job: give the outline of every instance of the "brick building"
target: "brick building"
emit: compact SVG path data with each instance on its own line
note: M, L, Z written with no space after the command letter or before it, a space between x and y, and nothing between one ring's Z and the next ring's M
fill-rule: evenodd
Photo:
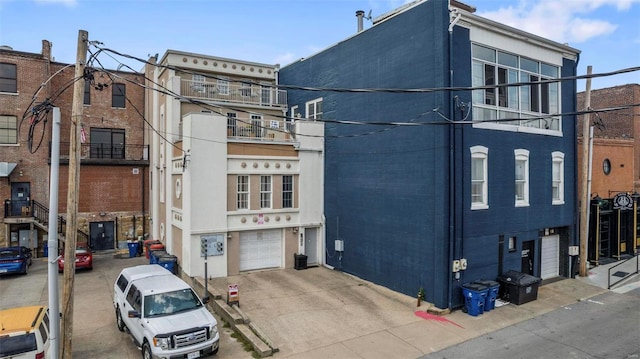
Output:
M640 84L627 84L618 86L591 91L590 108L596 110L603 110L623 107L620 110L600 112L591 116L590 122L593 126L593 137L591 186L589 193L591 200L589 234L589 260L593 263L598 264L611 259L624 259L626 255L635 254L640 244L638 226L638 204L640 188L640 124L637 120L640 116L640 110L637 106L628 108L624 107L640 103ZM577 95L578 109L584 109L585 93L580 91ZM578 120L578 145L582 146L583 122ZM622 208L616 203L620 201L631 201L630 205ZM582 156L578 156L581 164Z
M74 66L53 61L51 43L43 39L41 54L16 51L7 46L0 48L0 164L0 194L4 203L4 210L0 219L0 245L15 245L19 243L37 249L38 255L43 255L47 239L49 203L51 127L53 121L52 106L60 109L60 159L58 212L61 218L66 217L70 126L73 97ZM87 68L94 79L85 79L84 103L82 120L83 140L81 145L80 177L78 199L78 241L89 241L95 250L126 248L126 240L146 233L147 223L148 200L145 195L148 181L148 151L145 144L144 91L138 84L144 83L144 75L139 73L93 69L90 62ZM59 230L64 236L64 225L59 225ZM42 120L31 127L34 118ZM48 100L51 106L47 107L42 104Z

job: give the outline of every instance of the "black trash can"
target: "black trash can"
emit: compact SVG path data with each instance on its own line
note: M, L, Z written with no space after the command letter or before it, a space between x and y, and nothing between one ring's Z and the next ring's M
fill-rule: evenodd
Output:
M541 279L528 274L511 270L497 278L501 285L501 297L516 305L520 305L537 299L538 289Z
M307 269L307 256L302 254L295 254L294 252L294 268L297 270Z

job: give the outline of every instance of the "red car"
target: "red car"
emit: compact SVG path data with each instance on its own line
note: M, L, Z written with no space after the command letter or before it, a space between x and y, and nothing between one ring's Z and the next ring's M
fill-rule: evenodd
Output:
M80 269L82 268L90 270L93 268L93 258L91 250L87 243L79 243L76 245L75 256L75 268ZM58 271L63 273L64 267L64 254L58 259Z

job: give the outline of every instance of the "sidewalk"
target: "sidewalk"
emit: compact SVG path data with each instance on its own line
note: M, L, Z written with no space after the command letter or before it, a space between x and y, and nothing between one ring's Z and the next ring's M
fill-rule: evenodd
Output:
M210 279L208 286L213 297L212 306L241 333L254 328L252 341L262 356L272 355L276 358L415 358L532 318L605 292L606 289L582 279L564 279L539 287L537 300L521 305L507 304L475 317L458 310L443 316L427 313L429 303L424 303L418 308L416 299L343 273L323 267L315 267L304 270L283 269L248 273L224 278ZM235 311L225 303L228 284L238 284L240 309ZM201 286L203 278L198 278Z

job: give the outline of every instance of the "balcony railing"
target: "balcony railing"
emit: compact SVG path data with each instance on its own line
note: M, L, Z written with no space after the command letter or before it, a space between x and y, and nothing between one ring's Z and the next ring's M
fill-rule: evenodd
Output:
M138 161L149 161L149 145L134 145L130 144L126 145L114 145L99 143L85 143L80 145L80 156L82 160L88 160L88 159L107 162L113 160ZM61 142L60 145L60 159L69 159L69 143Z
M259 120L241 121L237 119L229 118L227 120L227 133L228 139L233 140L269 141L291 142L295 140L295 135L293 131L293 127L291 123L286 121L270 120Z
M273 87L256 84L229 83L221 85L213 82L186 80L181 80L181 95L186 97L223 102L247 104L268 107L286 107L287 103L287 92Z

